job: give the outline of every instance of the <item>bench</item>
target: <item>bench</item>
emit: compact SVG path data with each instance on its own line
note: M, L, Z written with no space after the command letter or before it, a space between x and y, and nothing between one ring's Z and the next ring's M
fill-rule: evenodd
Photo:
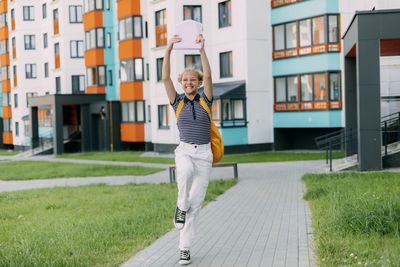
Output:
M229 162L227 163L217 163L212 165L213 168L222 167L228 167L232 166L233 168L234 174L234 178L236 179L238 178L238 174L237 163L235 162ZM170 183L175 182L176 182L176 166L171 166L169 167Z

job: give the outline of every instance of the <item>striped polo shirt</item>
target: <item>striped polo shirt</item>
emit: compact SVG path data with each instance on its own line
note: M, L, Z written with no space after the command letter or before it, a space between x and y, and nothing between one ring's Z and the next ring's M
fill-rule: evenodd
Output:
M210 141L210 132L211 124L208 113L201 105L199 101L200 97L204 100L211 110L212 102L209 101L203 92L201 95L197 94L193 100L194 101L189 100L184 94L180 95L176 94L175 101L171 104L176 113L177 108L179 104L182 99L184 100L184 104L180 112L177 123L180 137L180 141L192 144L202 145L203 144L208 144Z

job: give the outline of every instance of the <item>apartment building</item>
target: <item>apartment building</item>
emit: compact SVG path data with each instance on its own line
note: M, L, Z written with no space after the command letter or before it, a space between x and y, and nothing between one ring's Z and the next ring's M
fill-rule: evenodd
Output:
M15 149L23 149L31 146L29 113L28 98L32 96L39 96L59 94L81 94L85 92L84 44L84 33L82 23L82 0L60 1L38 1L1 1L1 14L4 20L1 30L1 74L3 122L4 127L2 140L4 145L13 145ZM38 112L39 120L38 137L46 139L53 139L53 118L48 105L40 105Z

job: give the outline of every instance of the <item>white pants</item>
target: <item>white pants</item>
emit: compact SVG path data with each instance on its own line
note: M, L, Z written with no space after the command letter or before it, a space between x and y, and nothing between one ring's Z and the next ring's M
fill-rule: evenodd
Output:
M177 175L178 196L177 205L181 210L186 211L186 220L184 228L180 232L180 241L179 246L180 250L190 250L195 236L199 212L207 190L212 164L213 157L210 144L200 145L195 145L181 142L175 151L175 159Z

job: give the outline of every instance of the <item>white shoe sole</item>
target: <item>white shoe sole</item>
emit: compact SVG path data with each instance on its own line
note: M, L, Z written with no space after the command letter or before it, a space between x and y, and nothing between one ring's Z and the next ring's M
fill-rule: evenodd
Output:
M181 265L187 265L191 263L191 260L180 260L179 263Z

